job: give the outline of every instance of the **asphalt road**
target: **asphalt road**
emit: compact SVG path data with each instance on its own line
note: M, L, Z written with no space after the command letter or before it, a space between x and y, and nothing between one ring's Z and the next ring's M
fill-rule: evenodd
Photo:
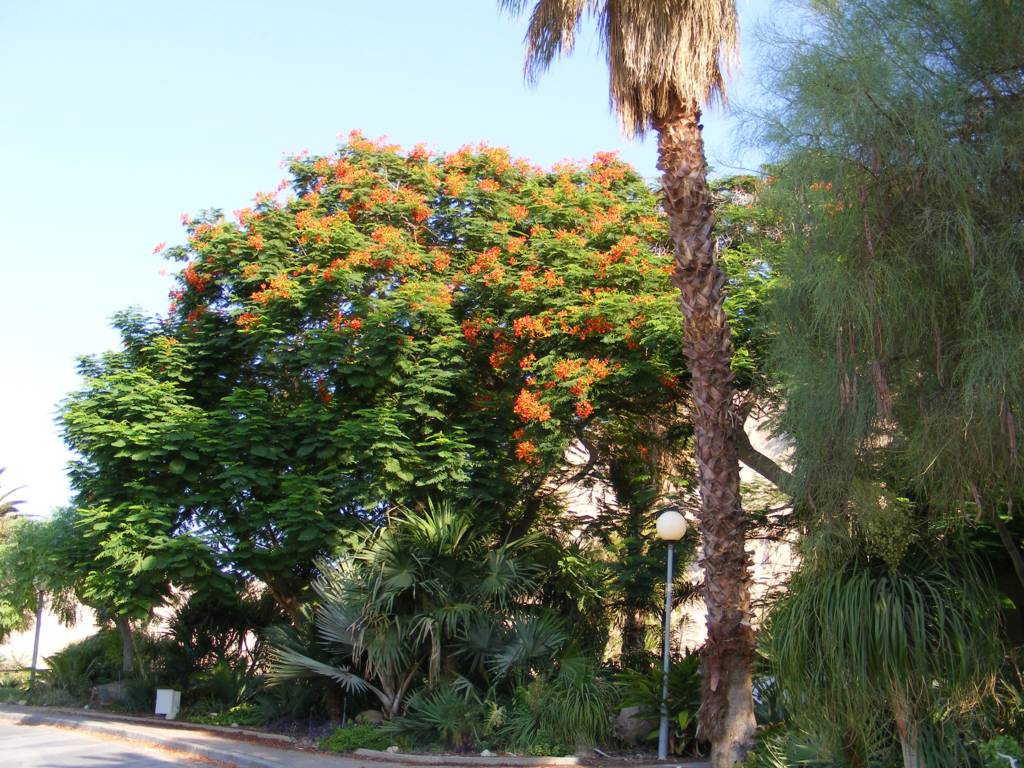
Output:
M73 731L44 726L23 726L0 722L0 765L4 768L169 768L173 766L197 767L202 764L183 757L110 739L103 739Z

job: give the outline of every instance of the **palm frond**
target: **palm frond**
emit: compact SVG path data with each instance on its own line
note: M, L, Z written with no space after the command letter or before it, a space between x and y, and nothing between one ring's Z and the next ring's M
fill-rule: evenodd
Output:
M275 647L272 651L273 664L269 679L274 682L281 683L300 678L319 676L326 676L341 684L346 691L354 693L372 691L379 694L378 690L358 675L347 668L334 666L309 657L293 649L285 647Z
M528 668L536 664L549 663L565 643L567 636L564 625L558 617L550 613L542 613L538 615L519 617L512 625L507 643L487 660L487 666L495 675L504 676L516 668Z
M735 58L739 36L735 0L538 0L533 7L526 35L527 48L525 70L528 81L535 82L559 55L571 53L586 16L596 16L600 42L606 55L610 77L610 103L628 134L640 135L681 108L692 110L706 103L726 100L725 76ZM504 0L499 4L513 15L521 14L527 4L522 0Z

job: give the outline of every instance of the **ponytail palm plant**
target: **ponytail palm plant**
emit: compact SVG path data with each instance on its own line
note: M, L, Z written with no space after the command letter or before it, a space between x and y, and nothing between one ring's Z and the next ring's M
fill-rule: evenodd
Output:
M437 681L443 674L459 671L480 677L507 674L512 668L551 658L567 639L560 623L532 602L543 576L537 559L547 542L533 534L516 540L499 540L492 525L479 512L454 508L450 503L429 503L421 510L401 509L391 515L386 526L367 535L352 555L334 563L321 563L321 575L314 586L320 602L314 619L317 632L332 660L315 659L296 646L281 643L275 650L274 677L278 680L314 675L327 675L351 691L370 691L390 716L400 712L412 687L422 679Z
M533 80L563 52L571 51L584 18L596 17L610 75L610 100L626 132L636 136L652 128L657 132L663 196L675 253L674 282L684 318L684 345L690 371L696 433L696 457L702 505L700 511L708 634L704 650L704 699L700 714L700 732L712 742L712 766L722 768L742 762L753 741L755 726L751 689L751 664L754 646L750 620L749 576L740 495L736 433L743 425L733 411L732 343L723 303L724 274L716 258L711 194L707 182L701 122L702 105L725 98L723 69L737 48L737 18L734 0L536 0L527 30L527 77ZM522 12L527 0L499 0L512 13Z
M931 550L944 553L942 558L923 550L908 553L897 569L865 558L854 545L818 540L784 598L776 605L766 636L765 646L791 716L835 756L850 765L865 765L888 756L896 733L905 768L942 768L966 764L956 726L956 714L991 696L999 660L997 600L991 584L969 554L950 557L948 542Z

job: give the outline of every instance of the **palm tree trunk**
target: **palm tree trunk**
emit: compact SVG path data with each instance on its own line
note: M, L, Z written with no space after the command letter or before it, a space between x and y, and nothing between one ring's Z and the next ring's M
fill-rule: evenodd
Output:
M695 410L696 452L701 497L700 526L703 543L701 563L704 570L708 636L703 652L703 701L699 715L700 734L712 742L712 768L729 768L744 760L752 746L755 729L751 685L751 664L755 647L750 622L749 567L739 487L739 468L732 409L731 337L723 306L723 274L715 256L714 220L707 180L699 109L678 107L658 123L659 167L663 173L664 202L675 252L673 282L680 292L680 306L684 316L684 340Z

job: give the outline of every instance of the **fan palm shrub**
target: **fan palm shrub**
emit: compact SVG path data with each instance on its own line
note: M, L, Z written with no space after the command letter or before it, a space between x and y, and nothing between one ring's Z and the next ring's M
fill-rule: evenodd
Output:
M422 679L437 683L445 673L466 670L480 681L549 659L565 641L565 630L535 600L543 576L537 558L548 543L535 534L512 540L501 540L485 515L446 503L427 503L421 510L399 509L391 514L387 525L368 534L350 556L320 566L321 575L313 585L320 602L313 621L331 660L316 659L295 644L278 644L274 651L273 678L279 681L310 675L326 675L352 692L370 692L390 716L400 712L411 689Z

